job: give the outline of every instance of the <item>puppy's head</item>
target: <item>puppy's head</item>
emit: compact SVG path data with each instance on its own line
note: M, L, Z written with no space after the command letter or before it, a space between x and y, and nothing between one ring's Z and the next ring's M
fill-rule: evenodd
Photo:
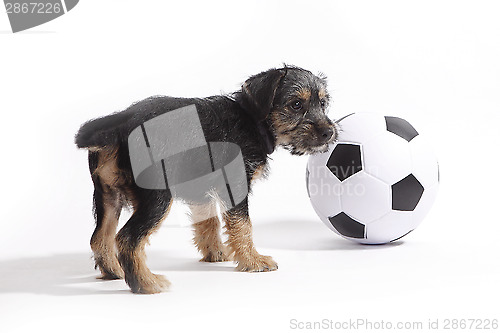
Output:
M325 115L329 105L329 96L325 77L317 77L309 71L296 67L287 67L279 69L272 69L249 78L243 85L241 95L242 106L247 109L252 109L252 116L258 121L267 121L276 139L276 144L284 147L292 153L297 155L317 153L327 151L329 143L333 142L338 135L334 123Z

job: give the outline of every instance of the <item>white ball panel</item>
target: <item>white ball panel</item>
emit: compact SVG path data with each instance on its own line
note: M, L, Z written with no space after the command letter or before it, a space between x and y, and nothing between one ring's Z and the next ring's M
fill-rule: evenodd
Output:
M323 216L334 216L341 212L340 198L339 194L341 190L341 183L331 172L325 165L321 166L314 166L310 169L308 165L309 175L309 183L308 188L311 201L315 203L315 207Z
M408 142L402 138L390 132L387 131L364 143L362 147L363 160L363 167L365 172L372 175L390 185L392 185L410 174L412 168L411 157Z
M340 129L338 141L342 141L361 144L367 142L372 137L387 130L384 116L372 113L356 113L349 116L339 122Z
M389 242L402 236L413 230L412 221L413 221L412 212L396 211L392 211L387 214L376 221L374 221L367 226L367 239L369 244L381 244Z
M432 147L423 137L419 135L412 140L409 144L412 161L412 172L422 185L426 188L434 186L438 183L438 164L437 159L433 151Z
M379 218L391 210L391 197L390 186L372 176L362 171L353 175L342 183L341 202L342 210L360 223L367 224Z

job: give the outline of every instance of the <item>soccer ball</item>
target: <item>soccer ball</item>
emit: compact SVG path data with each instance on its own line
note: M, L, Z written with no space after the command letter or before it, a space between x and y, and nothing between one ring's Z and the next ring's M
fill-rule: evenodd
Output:
M410 123L403 119L367 113L355 113L342 118L337 122L340 128L338 140L330 146L328 152L310 156L306 171L306 184L309 197L314 209L322 221L332 230L347 239L366 244L382 244L397 240L406 235L417 227L430 209L436 197L439 179L439 172L437 160L430 147Z

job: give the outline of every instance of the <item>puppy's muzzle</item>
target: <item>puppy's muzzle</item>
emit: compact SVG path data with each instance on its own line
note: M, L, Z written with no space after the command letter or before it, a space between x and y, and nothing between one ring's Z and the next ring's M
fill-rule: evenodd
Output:
M327 143L331 141L334 135L335 131L333 126L325 126L321 127L317 127L317 131L319 140L324 143Z

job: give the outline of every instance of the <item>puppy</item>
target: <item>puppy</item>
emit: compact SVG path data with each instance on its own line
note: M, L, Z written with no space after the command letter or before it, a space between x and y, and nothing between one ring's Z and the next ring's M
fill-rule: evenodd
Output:
M326 115L330 100L325 77L317 76L302 68L286 66L284 68L272 69L253 76L244 82L240 91L227 96L216 96L204 98L151 97L136 103L123 111L84 123L75 137L77 148L87 148L90 172L94 186L94 213L96 224L90 243L94 254L95 264L102 274L101 279L124 279L134 293L158 293L167 289L170 283L163 276L154 274L146 266L144 249L150 235L158 229L163 219L167 216L173 200L170 190L154 190L141 188L134 181L127 140L132 130L153 118L184 106L195 105L205 137L207 142L231 142L239 145L244 163L249 194L253 180L267 175L269 155L280 145L295 155L310 154L327 151L329 143L336 139L337 133L335 125ZM216 211L217 200L205 203L188 202L194 227L194 242L202 256L202 261L217 262L233 259L239 271L256 272L276 270L278 266L272 258L258 253L252 241L252 228L248 208L248 196L243 201L222 213L228 240L223 245L220 235L220 223ZM126 206L132 207L133 214L120 231L115 235L121 210Z

